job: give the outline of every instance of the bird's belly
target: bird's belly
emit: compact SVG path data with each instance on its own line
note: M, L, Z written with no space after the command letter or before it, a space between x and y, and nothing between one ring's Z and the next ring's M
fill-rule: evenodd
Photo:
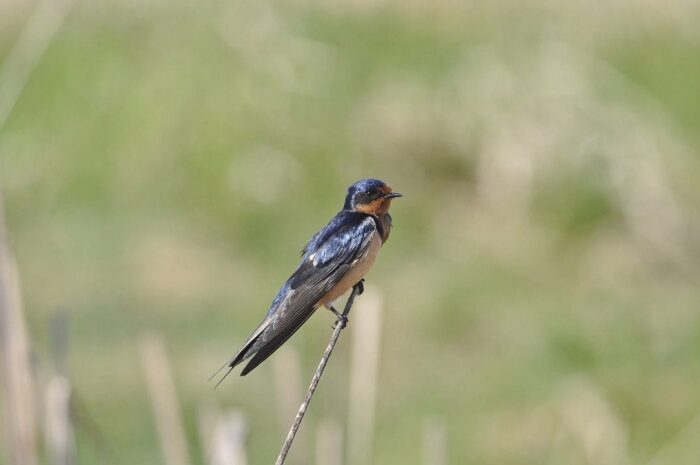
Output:
M370 243L367 252L362 258L358 259L355 263L345 274L335 286L318 302L317 307L324 305L328 307L337 299L362 279L371 268L378 255L381 248L382 242L378 234L376 234Z

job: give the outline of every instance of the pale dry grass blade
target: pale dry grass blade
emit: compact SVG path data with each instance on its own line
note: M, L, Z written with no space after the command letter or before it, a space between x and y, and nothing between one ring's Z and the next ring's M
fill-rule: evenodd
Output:
M248 463L246 448L245 444L248 430L247 423L242 412L233 410L220 417L214 432L214 459L211 465L247 465Z
M44 0L39 3L22 32L16 43L5 60L0 71L0 130L4 126L24 88L31 74L62 24L74 1L75 0Z
M205 455L206 464L215 465L248 465L246 445L248 430L247 422L243 413L235 410L220 414L214 406L208 405L200 409L199 416L200 435Z
M373 449L374 424L376 405L377 382L379 365L382 309L382 296L376 292L366 291L353 318L353 329L352 356L350 376L348 426L348 464L353 465L368 465L372 463Z
M291 347L279 351L279 355L273 358L273 366L280 422L280 427L283 434L288 430L288 419L294 417L298 408L298 404L303 397L303 385L301 367L298 353ZM303 436L297 439L297 445L292 453L291 451L287 459L290 463L301 464L306 464L309 462L308 457L308 442Z
M34 381L32 373L30 355L30 343L21 301L19 279L15 262L9 247L1 196L0 199L0 343L2 347L6 429L7 435L5 449L7 451L8 463L14 465L37 465L37 441L34 391Z
M215 426L218 414L218 406L208 402L199 407L197 414L199 439L204 457L204 463L211 464L213 463L213 438Z
M576 377L565 384L561 405L561 411L563 426L581 450L588 463L599 465L624 465L630 463L628 451L628 431L611 405L597 386L587 379L582 377Z
M51 318L51 344L54 369L48 380L45 391L44 406L44 434L46 449L50 462L55 465L70 465L76 462L76 445L73 421L73 413L71 405L73 401L73 391L68 375L68 321L64 312L59 311Z
M70 383L66 377L61 375L55 375L49 379L46 391L45 404L45 415L44 424L47 452L53 465L72 465L75 461L75 440L74 431L71 419L71 403L72 389Z
M434 418L425 421L423 428L423 439L422 443L423 449L423 465L447 465L447 430L445 424L441 419Z
M316 429L315 462L318 465L342 465L343 449L343 442L342 429L340 423L334 419L327 418L320 421Z
M163 458L165 465L189 465L189 455L186 437L178 402L176 391L164 342L160 336L155 334L147 334L142 337L140 347L143 366L161 447Z

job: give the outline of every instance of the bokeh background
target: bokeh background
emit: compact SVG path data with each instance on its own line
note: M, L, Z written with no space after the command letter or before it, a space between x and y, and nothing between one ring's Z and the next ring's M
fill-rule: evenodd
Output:
M193 464L206 463L199 429L201 408L237 409L246 418L248 463L273 463L290 418L280 416L278 360L299 360L298 384L308 382L330 333L331 314L316 315L289 343L291 349L244 378L232 376L216 391L206 379L247 337L297 262L300 248L340 207L347 185L362 177L379 177L406 196L393 204L394 232L365 286L383 297L373 453L375 464L431 463L424 449L445 447L450 464L695 464L700 454L700 234L700 27L700 4L689 0L551 1L219 1L4 1L0 2L0 175L11 248L16 256L39 393L51 363L50 321L59 311L68 317L68 375L81 406L76 425L79 463L162 464L139 347L143 332L155 330L166 344ZM353 323L351 318L300 433L299 448L314 449L315 433L330 418L345 431ZM439 438L426 446L426 431Z

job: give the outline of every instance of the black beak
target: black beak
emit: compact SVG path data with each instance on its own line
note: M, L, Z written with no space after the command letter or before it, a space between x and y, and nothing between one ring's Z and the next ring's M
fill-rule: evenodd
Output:
M384 199L391 199L400 197L404 197L403 196L401 193L395 192L391 192L383 196Z

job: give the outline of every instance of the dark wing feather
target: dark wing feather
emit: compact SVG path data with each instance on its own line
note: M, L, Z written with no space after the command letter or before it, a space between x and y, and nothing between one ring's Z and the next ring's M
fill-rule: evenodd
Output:
M313 311L308 311L306 314L302 313L295 315L295 319L283 329L270 333L274 335L262 343L252 359L247 364L241 372L241 376L244 376L255 368L272 354L294 334L313 313Z
M310 317L320 299L337 284L355 260L361 257L365 254L373 236L377 231L373 218L349 212L341 212L321 231L317 233L304 251L304 256L300 265L280 290L271 307L266 318L248 339L243 347L226 365L231 369L248 358L253 357L241 373L242 376L248 373L268 357L296 332L301 325Z

